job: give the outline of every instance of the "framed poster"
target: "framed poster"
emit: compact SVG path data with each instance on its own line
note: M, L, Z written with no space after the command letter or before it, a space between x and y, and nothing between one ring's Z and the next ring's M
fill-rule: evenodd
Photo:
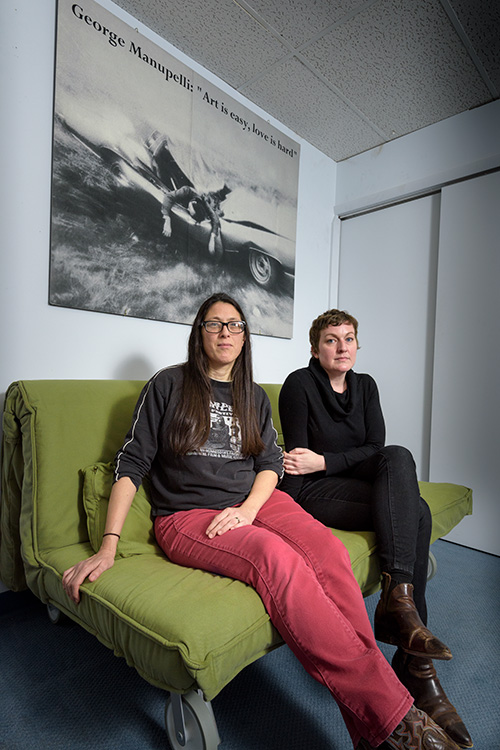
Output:
M49 301L51 305L171 322L191 323L202 299L217 291L226 291L242 304L254 333L287 338L292 336L299 145L206 80L93 0L59 0L57 18Z

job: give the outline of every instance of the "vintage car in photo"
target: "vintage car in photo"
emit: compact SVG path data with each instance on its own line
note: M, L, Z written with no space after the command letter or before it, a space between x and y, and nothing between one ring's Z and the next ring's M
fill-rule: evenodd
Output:
M217 238L213 260L221 263L230 256L239 256L256 284L265 289L270 289L287 278L293 281L295 261L295 239L270 228L277 226L278 207L271 200L266 200L245 187L225 186L224 195L219 208L220 234ZM165 195L185 186L196 189L173 155L167 137L155 131L142 143L132 143L120 144L102 139L97 143L77 129L62 121L63 126L97 155L112 175L116 185L128 193L127 206L141 205L145 199L156 201L159 217ZM170 213L171 218L172 238L186 249L196 247L200 252L208 251L212 223L208 217L193 217L187 206L179 202L173 204ZM280 219L284 222L285 209L280 205ZM288 226L295 227L294 219L291 215ZM137 196L136 200L130 198L131 193Z
M246 194L244 189L239 188L227 196L222 205L223 213L220 217L220 238L217 242L217 251L221 261L229 254L241 255L254 281L263 288L271 288L285 276L294 277L295 244L292 240L267 228L262 222L262 218L268 210L266 203ZM197 222L184 206L176 204L172 210L172 219L173 233L187 233L189 243L196 243L201 247L207 248L212 227L209 218Z

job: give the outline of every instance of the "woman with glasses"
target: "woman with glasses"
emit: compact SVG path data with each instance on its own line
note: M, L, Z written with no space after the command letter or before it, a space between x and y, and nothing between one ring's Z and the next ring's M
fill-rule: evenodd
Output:
M428 506L420 496L414 460L410 452L401 446L385 446L385 427L376 384L371 376L354 372L358 343L358 321L348 312L332 309L317 317L310 327L311 359L308 366L291 373L285 381L280 393L279 408L286 449L284 460L285 476L279 487L292 495L303 508L327 526L347 530L375 530L383 575L382 595L375 614L375 634L378 640L398 646L392 664L399 678L412 694L418 707L426 711L453 739L460 747L472 748L472 741L458 713L447 697L437 677L433 659L451 659L450 650L428 630L425 593L432 519Z
M359 587L353 575L347 550L331 532L275 486L282 473L282 454L275 441L270 403L263 389L253 383L250 335L245 317L237 302L225 294L215 294L201 305L190 332L187 363L160 370L145 386L136 406L131 428L116 458L115 482L112 488L102 546L94 556L67 570L62 579L66 591L75 602L79 601L79 586L88 577L92 582L113 565L118 539L133 497L145 474L149 472L155 535L160 547L172 562L245 581L259 593L275 627L309 673L329 689L342 713L355 748L362 750L382 745L395 749L456 750L456 746L424 713L414 708L412 699L376 646Z

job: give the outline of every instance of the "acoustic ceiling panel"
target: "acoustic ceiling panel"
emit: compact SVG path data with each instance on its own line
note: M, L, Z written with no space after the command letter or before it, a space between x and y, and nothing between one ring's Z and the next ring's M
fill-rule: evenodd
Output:
M384 133L387 139L400 136L478 105L490 97L486 86L441 6L430 0L416 3L412 0L383 0L353 18L346 24L332 30L302 52L309 65L333 84Z
M120 7L245 96L333 159L341 160L459 113L500 98L500 3L496 0L114 0Z
M176 47L235 88L282 57L287 51L280 41L232 0L221 0L205 2L197 0L119 0L118 5Z
M383 137L379 134L358 114L297 59L294 58L285 62L278 68L271 69L268 74L241 90L249 99L268 111L271 104L273 115L324 153L335 154L335 160L341 160L353 154L378 145L383 141Z

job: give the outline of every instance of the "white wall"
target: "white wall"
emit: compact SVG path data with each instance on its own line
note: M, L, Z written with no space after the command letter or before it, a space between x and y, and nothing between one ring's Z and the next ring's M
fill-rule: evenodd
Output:
M448 536L451 540L500 555L496 454L500 402L495 389L500 376L497 321L500 315L498 288L500 248L497 225L500 206L498 172L479 174L500 167L500 101L459 115L337 165L336 212L347 216L338 235L340 266L345 265L344 252L356 250L356 256L348 259L352 274L346 282L343 270L339 278L339 299L345 307L351 303L346 297L353 284L358 300L374 300L374 274L361 262L363 255L374 249L387 282L381 291L382 305L407 321L406 329L400 330L392 347L386 376L380 367L376 375L382 392L386 394L384 403L389 433L397 429L398 391L394 385L394 370L401 359L403 371L412 362L408 354L408 340L418 316L435 292L437 308L429 338L436 336L432 368L424 393L413 392L408 398L415 398L421 413L412 415L408 429L418 435L424 421L428 426L427 448L430 481L450 481L473 488L474 514ZM432 191L438 191L438 245L434 276L427 287L421 283L422 306L414 296L414 289L403 300L400 295L400 279L391 291L391 274L395 259L391 237L394 232L392 217L430 199ZM435 243L435 229L427 240L421 235L409 266L418 261L418 252L425 259ZM362 240L348 248L343 245L344 226L349 228L348 236L358 226ZM392 208L379 208L386 203L425 194L430 195ZM376 223L377 234L361 232L363 225ZM355 215L374 207L380 209L364 215ZM412 232L412 224L408 220L406 230Z
M500 332L498 322L500 315L500 243L498 227L500 208L500 171L444 188L442 196L442 214L439 258L433 410L431 436L431 481L444 481L449 478L473 488L474 514L463 521L448 537L454 541L500 555L500 515L498 466L500 410L500 397L498 386L500 379Z
M55 0L2 0L0 7L0 78L2 96L0 134L2 249L0 259L0 395L15 379L60 378L146 378L163 365L181 361L185 358L188 326L121 317L48 306L48 293L53 68L54 58ZM330 273L336 274L336 265L331 272L330 252L337 164L282 126L205 70L142 26L108 0L100 3L222 89L299 142L301 146L294 324L294 338L290 340L254 336L255 377L262 382L277 382L307 361L307 333L311 318L329 306Z
M457 115L354 157L338 164L336 199L336 214L342 216L361 210L386 204L392 201L421 194L455 180L500 166L500 140L498 136L500 123L500 99L482 107Z
M357 357L356 370L371 373L377 382L386 423L386 444L405 445L415 457L419 478L427 481L429 474L429 452L436 287L436 273L439 227L439 195L432 195L375 211L342 222L339 286L339 306L351 312L359 321L359 338L361 347Z

